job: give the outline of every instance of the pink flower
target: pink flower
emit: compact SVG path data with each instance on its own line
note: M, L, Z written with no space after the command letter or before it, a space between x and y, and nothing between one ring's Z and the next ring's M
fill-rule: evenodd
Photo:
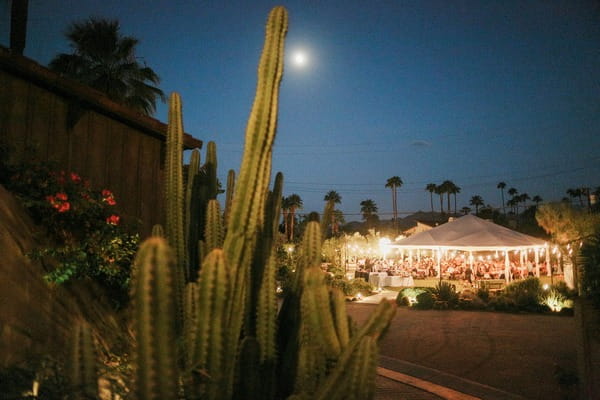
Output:
M118 225L120 220L120 218L118 215L114 215L114 214L106 218L106 220L107 224L114 225Z

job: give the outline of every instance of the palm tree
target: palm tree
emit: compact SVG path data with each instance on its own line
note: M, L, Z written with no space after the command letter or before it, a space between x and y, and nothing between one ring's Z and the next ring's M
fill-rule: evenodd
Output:
M440 185L443 189L443 192L447 194L447 206L448 213L451 213L450 196L452 192L454 187L456 187L456 186L452 181L448 180L446 180Z
M466 215L470 213L471 212L471 208L467 206L463 206L465 207L462 207L461 212L462 210L463 215Z
M403 182L401 178L397 176L393 176L387 180L385 187L387 188L391 188L392 192L393 219L394 228L397 228L397 220L398 216L397 203L397 189L403 185Z
M505 206L504 191L506 184L505 182L500 182L497 184L497 188L501 190L502 205L503 209L503 214L506 214Z
M433 199L433 193L437 192L436 191L437 185L433 183L429 183L428 185L427 183L425 190L429 192L430 194L431 211L432 213L434 212Z
M445 213L444 212L443 205L443 197L445 192L443 187L441 185L437 185L434 192L440 196L440 202L441 214Z
M360 202L362 216L369 227L371 224L377 217L378 208L375 202L371 199L367 199Z
M523 193L518 196L518 202L523 203L523 209L526 210L527 206L527 201L532 199L530 197L527 193Z
M566 192L570 197L574 198L578 198L581 206L583 207L583 203L582 198L583 194L581 188L574 188L576 189L571 188L569 190L568 188Z
M449 190L449 193L454 195L454 214L458 213L457 212L457 194L461 192L461 188L456 185L452 182L451 181L452 184Z
M81 82L104 93L111 99L142 113L150 115L156 111L156 99L166 100L163 91L156 87L160 80L157 74L150 68L139 63L135 54L135 48L139 41L135 37L121 35L119 21L113 20L91 18L84 21L71 24L65 34L73 50L72 54L61 53L51 60L49 67L60 74Z
M328 202L332 211L331 218L331 232L334 237L338 232L338 226L336 222L335 212L334 208L336 204L341 204L341 196L335 191L331 189L324 197L324 201Z
M294 237L294 228L295 214L297 209L301 209L303 205L303 202L301 198L298 194L292 194L287 197L287 203L289 207L289 216L290 220L289 227L289 241L292 242Z
M533 203L534 202L536 206L536 209L543 200L540 195L535 195L532 199Z
M477 195L473 196L472 196L470 200L470 205L474 206L476 210L476 215L477 217L478 213L479 206L483 206L484 204L484 202L481 196Z
M511 203L511 206L513 213L515 212L514 207L517 207L516 213L518 214L518 201L516 198L517 193L518 195L518 191L516 188L512 187L506 192L511 196L511 200L513 200L508 202Z

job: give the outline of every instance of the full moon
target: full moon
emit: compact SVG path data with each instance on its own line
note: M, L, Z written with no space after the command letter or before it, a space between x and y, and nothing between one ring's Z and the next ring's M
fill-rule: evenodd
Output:
M306 53L302 51L297 51L293 53L292 57L292 61L294 65L298 67L302 67L306 65L308 60Z

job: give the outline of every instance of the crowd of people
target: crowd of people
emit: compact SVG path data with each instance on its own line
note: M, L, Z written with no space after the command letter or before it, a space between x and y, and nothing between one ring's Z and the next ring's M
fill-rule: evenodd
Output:
M413 257L399 258L366 258L353 260L356 267L355 277L367 277L370 272L384 272L391 276L411 276L415 279L438 278L438 261L432 257ZM493 256L489 255L485 257L481 256L470 261L467 256L463 254L442 259L439 266L443 279L456 280L461 280L472 284L475 280L496 279L506 279L506 270L504 257ZM527 260L523 265L517 260L510 259L509 266L510 280L521 279L537 275L537 269L534 262ZM548 271L546 262L539 262L539 275L546 275Z

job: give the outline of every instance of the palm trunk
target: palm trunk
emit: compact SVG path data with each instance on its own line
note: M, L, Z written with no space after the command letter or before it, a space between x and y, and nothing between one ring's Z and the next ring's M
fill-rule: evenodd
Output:
M431 210L432 214L434 212L433 199L433 194L434 193L430 192L430 198Z

